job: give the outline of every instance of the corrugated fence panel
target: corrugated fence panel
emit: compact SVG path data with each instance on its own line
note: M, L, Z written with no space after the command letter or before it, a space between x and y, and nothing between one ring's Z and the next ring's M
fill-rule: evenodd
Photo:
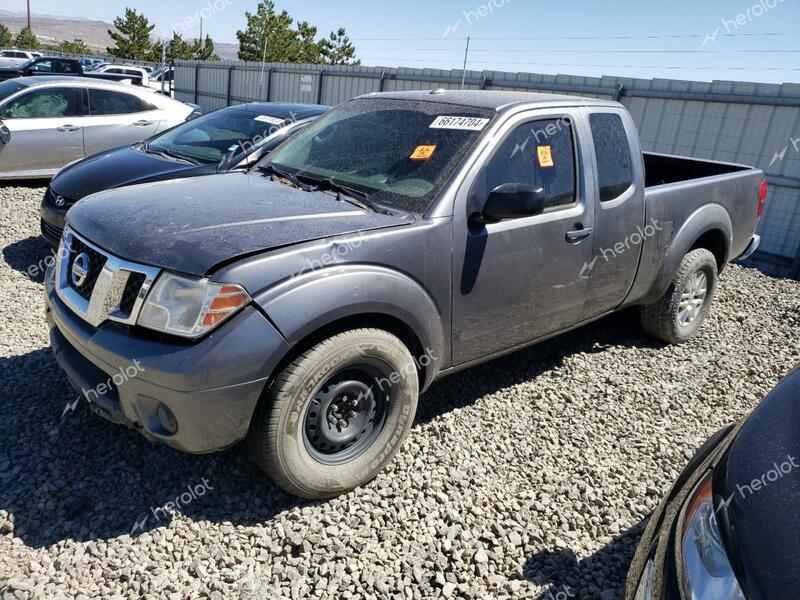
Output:
M626 106L637 125L644 150L753 165L765 170L771 189L764 217L759 227L762 238L761 251L755 256L759 265L775 273L800 277L800 86L720 81L709 83L660 79L648 80L606 76L600 78L565 75L548 75L519 72L443 70L439 69L249 63L241 62L205 63L178 61L176 65L176 99L200 103L206 111L232 104L253 101L277 101L334 105L353 97L370 92L444 88L459 89L463 80L465 89L522 90L616 99Z

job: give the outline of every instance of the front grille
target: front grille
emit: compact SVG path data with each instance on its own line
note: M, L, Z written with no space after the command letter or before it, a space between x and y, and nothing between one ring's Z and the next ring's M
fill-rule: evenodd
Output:
M41 227L42 235L51 243L57 246L64 230L42 219L41 222Z
M97 280L106 262L107 257L85 244L73 235L67 267L70 276L69 278L70 286L80 294L84 299L89 300ZM71 275L72 269L76 258L82 254L86 254L89 259L89 267L88 274L84 282L80 286L76 285Z
M125 286L119 306L119 312L125 315L130 315L133 310L138 295L146 279L145 274L132 272L129 276Z
M56 291L61 300L74 312L90 324L97 327L108 320L128 325L135 325L142 303L140 295L151 286L160 273L160 268L135 263L116 257L81 237L67 226L62 239L64 251L57 256L56 280ZM85 280L78 285L73 280L73 265L81 254L85 254L85 259L80 259L87 274Z

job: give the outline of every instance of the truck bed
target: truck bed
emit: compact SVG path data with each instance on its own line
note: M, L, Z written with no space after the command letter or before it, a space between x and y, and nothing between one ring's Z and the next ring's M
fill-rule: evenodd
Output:
M646 175L645 187L652 187L685 181L726 174L750 170L750 167L740 165L662 154L642 152Z

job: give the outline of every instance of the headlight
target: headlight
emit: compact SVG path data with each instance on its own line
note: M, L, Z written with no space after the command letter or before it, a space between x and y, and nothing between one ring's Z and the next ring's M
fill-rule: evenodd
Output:
M710 599L745 600L725 551L717 522L712 493L712 478L710 474L702 481L691 500L684 510L681 548L685 579L683 587L685 596L692 599Z
M647 562L635 593L634 600L652 600L653 593L654 561L651 557Z
M159 331L180 336L194 338L203 335L221 323L250 301L248 294L239 285L213 283L206 280L196 280L165 272L161 274L148 294L137 321L138 325Z

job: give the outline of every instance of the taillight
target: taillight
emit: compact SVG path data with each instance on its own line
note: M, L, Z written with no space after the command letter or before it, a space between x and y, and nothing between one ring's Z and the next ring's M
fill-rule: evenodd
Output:
M762 217L768 192L768 184L766 180L763 180L760 186L758 207L757 210L757 219L760 219Z

